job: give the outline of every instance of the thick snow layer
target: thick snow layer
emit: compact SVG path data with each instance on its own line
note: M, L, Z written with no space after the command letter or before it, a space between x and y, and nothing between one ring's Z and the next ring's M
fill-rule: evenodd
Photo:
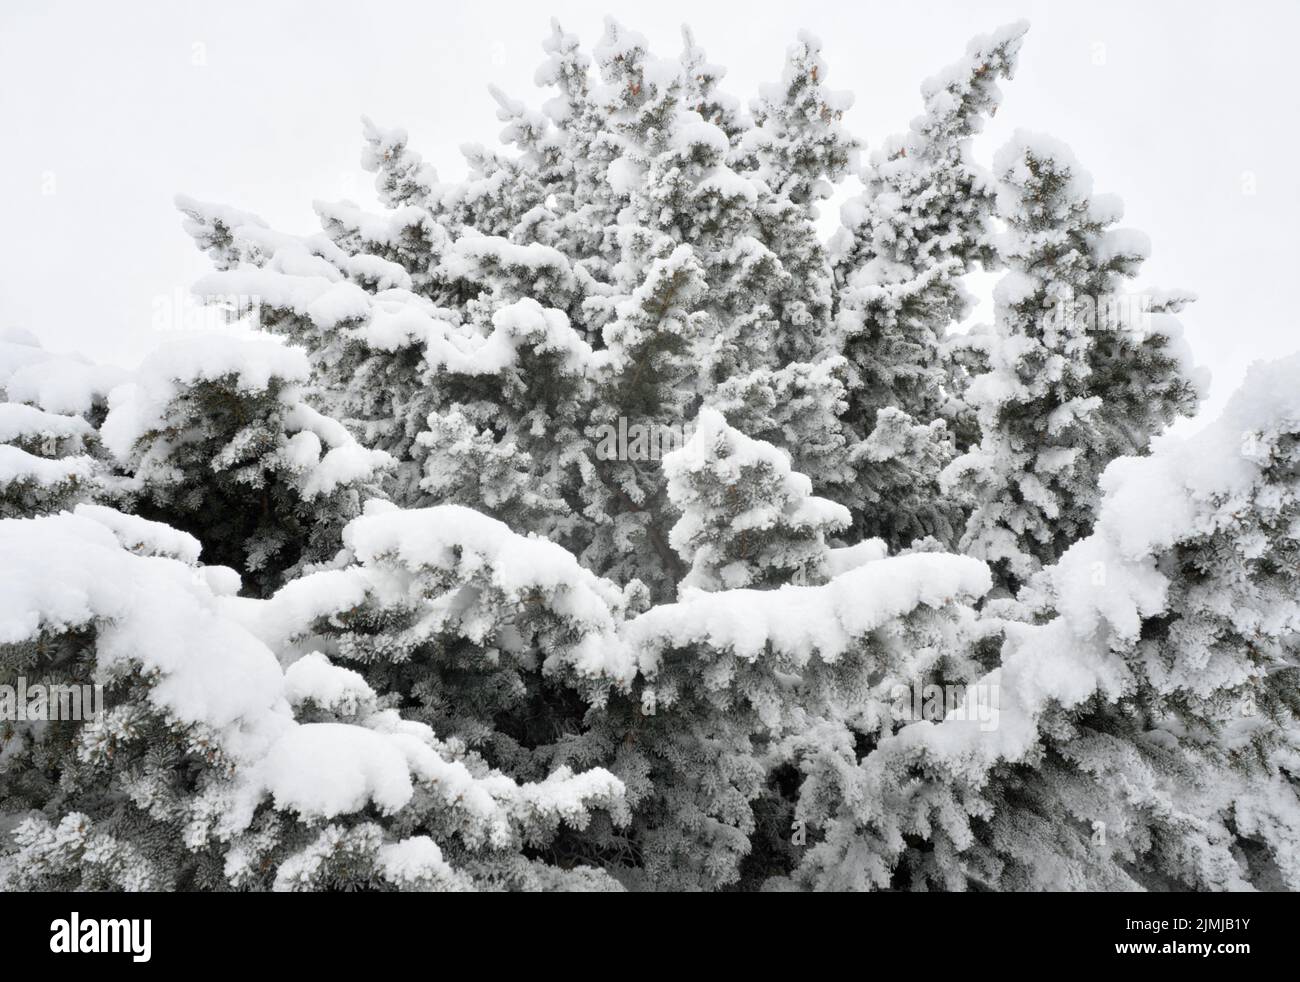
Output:
M360 674L349 669L333 665L322 652L310 652L292 663L285 673L286 696L295 708L310 700L320 707L348 716L354 716L368 709L374 711L377 696Z
M827 570L832 577L885 558L889 552L883 539L871 538L851 546L828 549Z
M46 488L54 488L72 481L90 481L95 471L94 461L89 457L81 456L53 459L36 456L14 446L0 444L0 487L11 484L31 484Z
M455 332L442 322L433 322L443 328L438 333L429 335L426 341L426 361L432 366L442 367L451 372L473 375L493 374L518 365L519 349L526 347L540 354L558 354L570 373L582 375L592 358L591 347L576 334L563 311L543 307L535 300L524 298L499 310L493 316L493 331L485 339L478 335Z
M319 328L327 330L346 322L363 320L368 314L370 303L368 293L351 281L335 281L323 275L296 275L267 268L241 267L209 274L194 283L193 291L198 297L219 300L231 297L247 298L245 302L259 304L273 309L286 310L309 320Z
M158 383L165 387L174 382L188 382L235 377L239 388L248 391L266 390L272 378L288 381L306 381L311 371L306 354L301 349L283 344L271 336L254 334L237 337L221 334L199 336L166 344L144 361L136 372L136 379L145 384Z
M1165 436L1157 439L1149 458L1119 458L1102 474L1101 485L1106 497L1101 514L1101 524L1112 532L1116 545L1124 557L1148 556L1173 543L1180 534L1198 526L1196 517L1223 502L1234 506L1256 480L1268 446L1266 434L1300 431L1300 353L1280 360L1255 363L1217 421L1190 437Z
M85 515L65 514L44 519L0 521L0 551L7 559L0 567L0 641L14 642L34 637L41 629L55 631L93 624L99 625L97 655L100 672L137 664L162 676L150 695L154 704L176 718L204 724L227 735L236 753L264 746L289 722L287 705L281 697L282 675L271 652L213 609L210 595L187 564L168 559L136 557L123 548L112 528Z
M380 290L396 288L410 290L412 286L410 274L401 265L374 255L364 254L348 257L344 268L348 275L354 279L372 283Z
M104 402L110 390L128 379L129 373L122 369L109 365L91 364L71 357L55 357L18 367L7 379L0 382L11 400L34 404L49 412L63 414L83 414L89 412L95 404Z
M512 532L506 525L467 507L448 505L425 509L392 511L356 518L344 531L345 545L364 563L382 556L394 556L410 567L451 568L469 552L481 558L481 562L493 568L493 581L507 593L522 594L536 588L565 591L569 595L564 607L579 620L594 622L608 617L608 605L617 592L612 585L582 568L568 551L546 539L525 537Z
M291 436L281 452L288 466L301 475L298 488L304 499L310 500L322 495L330 495L341 486L374 479L377 472L393 465L393 458L384 451L367 449L355 441L342 425L321 415L303 404L297 404L286 416L287 425L300 424L305 428ZM322 438L335 445L324 451Z
M454 880L454 871L444 860L441 850L433 840L426 836L416 836L380 847L378 865L384 879L400 887L435 882L441 885Z
M397 510L364 515L350 523L344 531L344 543L362 563L371 564L390 556L411 569L427 568L460 569L464 575L480 569L489 570L493 585L518 602L540 590L546 592L549 608L585 627L585 637L563 658L580 672L627 680L636 669L615 639L616 625L612 611L622 603L619 589L581 567L571 553L546 539L519 536L504 524L471 509L451 505L419 510Z
M0 403L0 444L33 439L81 440L93 434L93 428L82 417L55 414L30 406L13 403Z
M554 280L563 288L571 288L573 276L568 258L557 249L537 243L520 245L498 236L477 235L465 235L453 242L443 257L440 271L449 278L461 278L476 282L488 280L494 270L506 270L536 278L545 275Z
M350 336L364 342L368 347L380 351L392 352L415 345L442 342L460 350L468 350L471 345L471 331L458 325L448 312L439 310L422 298L403 299L389 293L375 298L369 318L365 322L349 332Z
M323 723L299 725L287 731L257 767L264 786L270 788L277 807L291 809L307 818L328 818L359 810L371 801L382 811L392 813L407 803L415 792L411 773L418 747L432 757L435 752L417 741L395 742L383 734L347 724Z
M701 643L754 661L769 648L801 665L814 656L833 662L868 633L922 604L934 607L981 597L992 585L986 564L972 558L941 554L913 554L875 561L840 574L825 585L810 587L786 586L776 590L733 590L717 593L697 593L678 603L658 605L629 622L622 633L625 641L637 652L643 672L652 677L658 666L661 651Z
M80 504L74 508L75 515L97 522L112 531L124 549L139 555L169 557L190 565L198 565L201 548L200 542L192 536L160 522L154 522L107 507L98 505Z
M424 209L414 205L407 205L377 214L364 211L350 202L331 202L315 201L312 206L326 226L334 225L343 230L353 233L370 248L396 248L413 237L420 237L437 226L431 226L428 214Z
M360 606L366 599L371 586L370 579L353 568L315 572L292 580L268 600L252 600L240 597L229 597L223 601L225 612L270 647L277 650L309 631L315 621Z
M636 672L636 665L617 635L617 610L621 609L622 593L615 585L585 570L568 551L545 539L518 535L503 524L468 508L448 505L425 509L369 508L344 529L344 544L360 565L317 572L292 581L268 601L227 600L229 614L266 643L277 648L310 633L314 622L356 608L373 595L386 602L423 602L429 631L454 614L443 599L409 595L410 573L425 569L453 570L461 581L481 573L515 605L531 603L542 594L549 609L572 622L579 635L570 648L549 652L545 669L567 666L584 675L626 684Z

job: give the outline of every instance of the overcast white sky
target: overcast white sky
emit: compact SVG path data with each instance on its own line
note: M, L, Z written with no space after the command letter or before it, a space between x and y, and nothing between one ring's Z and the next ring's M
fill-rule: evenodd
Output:
M590 43L608 12L646 35L665 54L678 52L680 23L689 22L712 61L728 66L727 89L747 102L758 82L778 77L785 47L801 26L823 37L833 85L856 94L848 125L872 147L918 112L920 80L960 54L968 37L1024 16L1033 26L995 125L976 144L985 162L1015 126L1048 131L1072 146L1102 191L1116 191L1127 204L1126 222L1150 233L1155 251L1141 283L1191 288L1202 298L1182 316L1198 358L1214 373L1213 406L1220 405L1251 361L1300 349L1287 297L1295 279L1300 210L1296 158L1300 92L1294 76L1300 5L1292 0L1197 2L789 2L491 2L261 2L47 3L0 0L0 256L0 325L30 329L50 348L76 350L128 366L160 339L153 322L157 300L174 296L208 268L183 232L171 201L177 191L254 211L285 231L314 230L313 198L374 202L369 177L358 168L360 114L410 130L413 144L449 179L464 172L456 148L464 142L494 142L499 129L485 85L494 81L513 95L541 101L532 81L551 13Z

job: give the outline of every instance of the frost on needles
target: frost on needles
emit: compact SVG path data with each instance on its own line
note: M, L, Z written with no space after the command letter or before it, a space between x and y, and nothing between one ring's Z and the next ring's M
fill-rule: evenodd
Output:
M1205 391L1175 319L1187 292L1131 292L1150 245L1056 139L1019 131L985 168L970 143L1001 104L1027 29L1018 23L972 41L962 57L923 83L917 119L869 153L844 124L851 96L831 89L819 40L801 33L752 103L740 103L689 31L678 57L656 57L641 36L612 21L590 51L554 24L536 80L548 92L540 108L493 88L503 147L465 146L466 177L445 182L397 130L364 120L362 157L384 210L317 201L321 232L292 236L232 207L178 198L184 228L214 265L194 288L213 304L254 297L257 329L173 339L129 373L52 352L13 328L0 347L0 707L19 681L103 686L101 719L0 721L0 884L9 889L1300 889L1296 633L1300 626L1300 361L1257 366L1221 418L1188 439L1160 434ZM1000 271L993 323L959 332L971 306L962 279L975 270ZM851 174L863 180L829 242L817 233L818 206Z

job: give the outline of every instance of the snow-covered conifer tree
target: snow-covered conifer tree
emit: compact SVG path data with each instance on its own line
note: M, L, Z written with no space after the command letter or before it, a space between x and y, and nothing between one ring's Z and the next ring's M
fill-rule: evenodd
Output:
M1174 315L1190 295L1122 292L1148 250L1056 141L1019 133L985 173L971 144L1015 71L1023 23L974 39L963 58L922 85L923 114L875 153L831 243L821 241L817 208L857 164L849 95L829 90L822 44L800 32L777 80L743 105L688 29L679 55L659 58L644 37L610 19L591 51L553 22L537 78L544 104L492 88L502 146L463 146L464 175L445 181L396 128L363 120L361 167L374 176L378 214L347 201L314 203L321 231L286 235L246 211L179 197L184 228L215 266L194 290L244 325L163 347L130 372L49 353L19 331L0 338L0 709L17 680L102 688L102 713L49 721L0 713L0 889L1237 889L1300 885L1300 806L1296 799L1300 361L1257 368L1220 422L1186 440L1157 435L1199 395ZM963 276L1005 266L992 326L956 334L969 310Z
M848 365L847 407L843 416L852 438L853 479L841 496L853 509L861 535L880 536L897 548L928 535L952 543L960 531L960 512L940 498L937 474L952 456L953 427L961 422L960 386L944 356L946 335L964 319L970 303L960 279L977 266L987 267L995 261L990 239L993 198L987 173L974 161L970 141L1001 103L998 81L1012 76L1027 24L1017 23L971 41L963 58L923 83L924 113L913 121L908 132L877 149L863 178L864 192L842 207L842 227L835 240L836 311ZM931 425L945 419L948 429Z
M718 411L704 407L696 419L695 431L688 444L663 459L670 497L682 514L671 533L671 542L691 568L681 587L710 590L776 586L786 583L814 584L826 580L829 552L825 537L848 526L849 512L841 505L813 496L807 476L791 471L788 457L773 445L750 439L728 426Z
M1008 227L998 246L1010 269L995 289L996 331L989 341L989 370L972 381L968 399L977 407L982 441L944 472L944 488L972 495L974 509L963 535L961 549L995 564L1007 583L1020 582L1090 531L1099 499L1097 484L1100 473L1116 456L1144 452L1151 438L1178 416L1195 408L1199 384L1174 314L1187 298L1178 294L1141 296L1125 292L1125 286L1150 250L1146 235L1114 226L1123 212L1114 196L1093 196L1090 178L1063 144L1021 131L997 155L998 213Z

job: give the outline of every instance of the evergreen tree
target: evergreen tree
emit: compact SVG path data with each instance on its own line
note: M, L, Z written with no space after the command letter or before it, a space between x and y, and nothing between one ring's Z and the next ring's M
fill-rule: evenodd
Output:
M847 405L843 416L853 443L853 478L841 494L854 510L857 529L863 536L882 536L894 547L906 547L913 539L931 535L953 544L961 513L941 500L937 474L952 457L953 430L932 427L934 420L945 420L961 434L960 376L945 358L945 335L966 317L970 301L960 282L967 272L996 262L990 239L993 197L985 171L974 161L970 141L1001 103L999 79L1012 77L1027 24L1017 23L971 41L963 58L922 84L925 112L876 152L863 178L864 192L842 208L842 227L835 242L836 311L848 365Z
M1151 439L1176 417L1195 408L1199 388L1173 314L1186 298L1178 295L1134 296L1122 289L1149 252L1149 242L1141 233L1113 227L1123 213L1117 199L1091 195L1091 180L1063 145L1044 137L1019 132L996 157L999 215L1009 228L999 248L1010 268L995 291L997 328L989 347L989 370L972 381L969 396L979 413L981 442L944 472L944 488L970 494L974 505L960 548L995 565L1005 582L1018 584L1090 531L1098 503L1098 477L1117 455L1144 453Z
M801 32L777 80L743 110L689 30L677 58L657 58L643 37L610 20L591 53L554 23L536 81L549 92L541 109L493 88L502 147L464 146L464 178L443 181L402 131L363 121L361 167L373 174L381 211L317 201L321 232L287 236L249 213L181 197L185 229L215 265L195 293L245 323L235 332L167 345L130 373L48 353L18 331L0 339L0 889L1193 889L1300 888L1296 739L1298 361L1256 369L1221 421L1187 441L1157 435L1198 396L1174 316L1190 294L1123 294L1148 249L1057 142L1020 133L984 173L971 146L1015 69L1024 24L973 40L964 58L922 85L923 115L875 154L830 246L820 241L817 209L855 164L860 142L844 128L850 97L830 90L820 42ZM102 686L102 712L50 720L16 715L19 684ZM994 326L958 336L967 273L1001 267Z
M772 445L750 439L728 426L719 412L706 408L699 413L691 441L664 459L669 494L682 515L671 532L671 542L691 568L681 587L711 590L824 582L828 555L826 535L849 525L847 508L811 495L811 483L806 476L790 470L789 458Z

